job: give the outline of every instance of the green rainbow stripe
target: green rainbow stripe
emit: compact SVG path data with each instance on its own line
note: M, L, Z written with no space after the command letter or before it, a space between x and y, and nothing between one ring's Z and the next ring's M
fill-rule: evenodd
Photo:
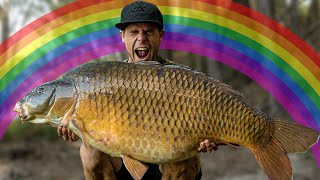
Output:
M179 50L198 54L222 62L233 68L238 70L254 80L271 93L298 123L320 130L320 100L319 96L320 88L320 61L318 53L286 28L266 17L252 10L228 0L166 1L151 1L158 5L164 16L166 30L166 34L161 47L170 50ZM78 1L53 11L33 22L12 36L0 46L0 105L2 110L0 114L0 136L2 135L15 115L11 110L16 101L32 88L37 85L48 80L52 80L71 68L87 61L114 53L124 51L124 47L118 35L118 30L113 27L116 22L119 22L120 9L130 1L100 1ZM319 143L312 150L320 163Z

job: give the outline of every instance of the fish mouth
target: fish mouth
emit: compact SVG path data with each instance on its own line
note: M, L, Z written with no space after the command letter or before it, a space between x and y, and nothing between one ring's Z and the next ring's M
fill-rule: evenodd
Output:
M145 47L139 47L134 50L134 51L136 55L139 59L146 59L148 57L150 50L149 48Z
M40 117L34 118L37 116L33 115L30 115L26 109L28 108L24 108L22 104L17 103L14 108L13 110L17 113L22 122L29 122L33 123L38 124L48 123L48 120L46 118ZM53 125L60 124L58 123L62 120L60 119L53 119L52 122Z
M22 103L17 103L14 108L13 111L17 112L18 115L22 121L27 121L31 119L33 117L31 116L30 116L26 109L20 104Z

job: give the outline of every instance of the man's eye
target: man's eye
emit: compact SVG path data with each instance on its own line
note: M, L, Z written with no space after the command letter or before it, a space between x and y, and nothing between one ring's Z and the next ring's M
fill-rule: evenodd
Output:
M146 30L145 33L146 34L152 34L153 32L153 30L151 28L150 30Z
M138 33L138 31L132 31L129 33L133 35Z

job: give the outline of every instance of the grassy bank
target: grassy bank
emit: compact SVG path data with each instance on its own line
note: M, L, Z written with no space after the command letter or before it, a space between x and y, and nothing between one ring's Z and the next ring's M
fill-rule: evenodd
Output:
M52 141L56 140L61 139L57 134L56 128L54 128L50 126L42 124L22 123L20 120L16 119L12 121L5 134L4 135L2 140L6 141L6 140L10 141L11 140L16 140L45 139Z

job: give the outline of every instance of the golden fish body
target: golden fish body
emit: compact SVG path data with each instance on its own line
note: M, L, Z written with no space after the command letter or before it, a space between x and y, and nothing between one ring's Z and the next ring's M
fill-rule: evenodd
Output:
M41 98L46 102L50 100L54 102L40 109L51 109L47 115L34 115L35 119L48 119L53 116L47 123L58 125L67 125L88 144L110 155L120 157L128 156L139 161L159 164L180 161L194 156L201 141L207 139L218 144L233 144L248 147L255 155L259 164L272 179L281 179L291 177L291 165L286 153L304 151L317 141L319 133L311 129L291 123L276 120L257 110L247 105L240 94L228 86L201 73L179 66L166 66L150 62L132 64L120 62L102 62L83 65L69 71L57 81L67 84L63 91L56 88L55 92L55 99L49 98ZM28 100L33 98L33 94L27 95L23 103L18 103L19 109L27 109ZM275 173L271 169L276 167L268 161L275 161L277 165L282 166L284 172ZM25 119L29 120L31 116L21 110L19 114ZM60 86L55 82L46 84L51 88ZM64 93L63 98L59 94L60 90ZM301 137L301 131L305 136ZM62 109L61 103L65 105ZM296 145L291 141L296 141Z
M69 72L74 80L79 96L73 119L76 127L82 126L86 129L82 131L84 138L88 138L90 142L107 153L117 156L130 153L129 155L138 160L155 163L182 160L194 156L201 140L208 139L217 142L227 142L247 146L253 146L266 145L273 131L273 125L265 115L249 107L242 101L241 97L225 85L205 76L201 73L195 73L187 69L178 67L166 67L159 65L139 65L123 63L111 63L109 64L95 64Z

